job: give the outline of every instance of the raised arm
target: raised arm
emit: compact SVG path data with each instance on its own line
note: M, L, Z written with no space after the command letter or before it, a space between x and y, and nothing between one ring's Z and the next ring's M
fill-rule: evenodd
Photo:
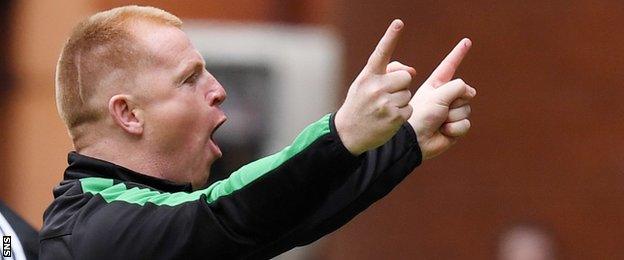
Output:
M388 141L396 132L399 128L412 114L412 108L408 103L411 97L409 87L412 80L412 76L416 73L414 69L396 70L388 70L390 60L404 25L401 20L394 20L389 27L370 56L367 63L350 87L344 103L336 114L336 128L347 149L357 156L368 150L378 147Z
M252 253L250 258L269 258L294 247L306 245L339 228L388 193L421 163L423 159L431 158L447 149L460 137L468 131L469 125L463 125L470 114L469 103L476 93L472 88L456 82L449 86L441 86L450 81L457 67L469 49L471 42L466 39L460 42L421 87L410 103L414 106L414 113L409 123L405 123L392 139L380 147L366 152L364 160L360 166L341 187L337 189L315 214L309 217L284 237ZM413 69L397 62L391 62L387 68L388 72ZM414 129L421 131L439 132L437 136L422 136L418 139ZM450 109L444 104L440 110L440 102L450 103ZM427 121L430 117L437 120Z

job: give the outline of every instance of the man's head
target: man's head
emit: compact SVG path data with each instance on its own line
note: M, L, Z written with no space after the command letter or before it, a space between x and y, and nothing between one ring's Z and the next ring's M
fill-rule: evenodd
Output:
M76 150L81 153L107 160L146 174L178 182L190 182L196 187L206 182L210 165L222 154L212 139L213 132L226 119L219 106L225 98L225 90L205 69L205 62L181 29L182 22L176 17L160 9L149 7L126 6L95 14L77 26L65 46L58 62L56 80L56 96L59 113L67 126Z

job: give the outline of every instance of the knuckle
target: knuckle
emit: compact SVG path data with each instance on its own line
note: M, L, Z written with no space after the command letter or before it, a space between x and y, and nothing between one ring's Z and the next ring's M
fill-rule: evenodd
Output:
M371 76L367 67L366 66L354 80L349 88L363 89L367 88L371 79Z
M410 91L408 90L407 89L405 93L404 91L404 95L403 97L404 103L408 103L411 99L412 96Z
M456 79L455 79L447 83L448 84L454 87L464 87L465 89L465 83L462 78L458 78Z
M374 84L377 86L374 86L368 89L368 95L369 95L374 98L382 98L384 93L385 93L384 88L386 88L387 87L382 84L378 84L380 85Z
M438 79L433 79L432 81L432 85L435 86L440 86L445 85L453 82L444 82Z
M384 58L386 56L387 52L383 48L377 47L374 52L374 55L378 58Z
M369 67L376 66L376 64L378 61L382 56L376 48L371 55L369 57L367 61L367 66Z
M398 110L392 115L392 120L393 124L402 124L406 119L401 113L400 114Z
M451 108L450 110L449 108L448 115L452 117L456 115L458 112L459 110L460 112L460 108Z
M409 105L406 105L405 109L406 107L406 109L409 113L409 114L413 113L414 107L413 109L412 105L408 104Z
M472 88L474 87L468 86L467 87L467 96L471 98L475 97L476 95L476 89Z
M394 80L386 78L380 83L381 88L379 88L379 91L382 92L389 92L389 91L396 83Z
M376 110L379 115L387 115L391 107L390 104L390 100L384 96L377 101Z
M424 116L423 121L424 122L436 122L440 120L441 118L438 116L431 113L428 113Z
M412 80L412 76L408 71L404 70L401 70L398 72L401 78L409 82L413 81Z
M406 111L403 117L404 120L406 120L410 118L413 112L413 108L409 105L407 107L406 105L405 111Z
M387 107L388 107L390 103L390 99L388 97L384 96L379 98L380 106Z
M388 110L386 106L380 105L381 106L377 106L375 111L377 115L377 116L382 117L386 116L388 114Z

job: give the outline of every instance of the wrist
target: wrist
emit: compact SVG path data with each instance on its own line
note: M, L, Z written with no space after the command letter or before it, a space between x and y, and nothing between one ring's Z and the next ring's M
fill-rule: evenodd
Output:
M353 127L350 127L347 121L343 117L340 109L336 114L334 118L334 123L338 137L341 139L342 143L349 152L355 156L358 156L366 151L357 144L356 133L352 132Z
M412 120L408 120L408 122L411 126L414 131L415 137L416 137L417 145L419 146L421 153L421 160L424 161L429 159L433 157L430 151L427 149L427 145L426 145L428 141L430 136L431 135L427 133L423 127L418 127Z

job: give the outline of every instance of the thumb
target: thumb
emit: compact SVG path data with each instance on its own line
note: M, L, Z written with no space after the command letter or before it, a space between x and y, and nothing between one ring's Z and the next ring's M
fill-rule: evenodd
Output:
M449 107L452 102L466 95L470 88L470 86L465 83L462 79L456 79L442 85L436 89L437 94L439 98L438 101L439 104Z
M409 72L412 77L416 76L417 74L416 70L412 67L405 65L397 61L392 61L386 68L386 73L390 73L401 70L405 70L405 71Z

